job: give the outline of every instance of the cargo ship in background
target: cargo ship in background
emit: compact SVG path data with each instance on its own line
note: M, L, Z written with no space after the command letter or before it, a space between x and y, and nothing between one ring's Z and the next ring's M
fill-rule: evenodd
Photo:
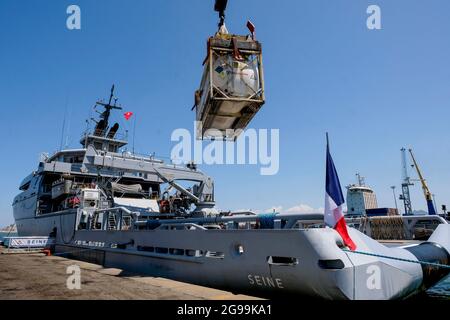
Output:
M358 173L356 173L357 183L351 184L347 186L347 193L346 200L347 206L346 219L347 223L375 239L380 240L427 240L440 223L447 223L445 215L430 215L425 213L420 215L408 214L401 214L398 208L383 207L379 207L375 191L365 183L365 178Z

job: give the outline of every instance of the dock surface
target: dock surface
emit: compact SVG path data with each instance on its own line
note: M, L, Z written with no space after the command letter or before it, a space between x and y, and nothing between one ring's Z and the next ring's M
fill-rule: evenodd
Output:
M0 247L0 300L22 299L31 300L41 299L50 300L87 300L91 299L96 300L102 299L109 300L126 300L130 299L137 300L254 300L260 298L242 295L235 295L229 292L185 283L162 278L134 275L119 269L105 268L99 265L64 258L56 256L46 256L41 253L19 254L20 253L6 254L6 249ZM78 265L80 269L81 289L69 289L66 283L70 274L67 274L67 266Z

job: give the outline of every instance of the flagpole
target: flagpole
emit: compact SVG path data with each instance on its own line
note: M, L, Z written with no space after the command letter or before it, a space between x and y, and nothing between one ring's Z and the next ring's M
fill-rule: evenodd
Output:
M329 139L328 132L326 132L326 135L327 147L329 146Z
M337 172L329 149L329 139L328 132L326 132L327 148L326 170L325 201L325 205L324 220L325 224L337 231L343 240L344 244L352 250L352 251L356 249L356 245L350 237L348 233L346 222L342 208L345 202Z
M135 152L135 135L136 121L137 117L135 114L134 118L133 131L133 145L132 149L133 149L132 151L134 155Z

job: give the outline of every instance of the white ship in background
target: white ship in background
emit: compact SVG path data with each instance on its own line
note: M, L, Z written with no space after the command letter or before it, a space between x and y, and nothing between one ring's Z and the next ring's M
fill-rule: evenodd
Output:
M402 215L397 208L383 207L379 207L375 191L365 183L365 178L358 173L356 173L357 182L347 186L347 193L346 200L347 206L346 219L347 223L375 239L380 240L427 240L440 223L446 223L445 217L437 215L421 214L423 215Z
M365 210L370 209L378 208L377 200L376 195L372 188L371 188L365 184L365 179L358 172L357 177L357 184L352 184L347 186L347 195L346 199L347 207L347 216L363 216L367 214Z

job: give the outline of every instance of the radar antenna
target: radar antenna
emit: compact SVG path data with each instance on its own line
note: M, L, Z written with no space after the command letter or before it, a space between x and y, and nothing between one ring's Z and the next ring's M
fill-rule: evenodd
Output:
M105 103L101 101L97 101L95 106L94 108L98 105L103 106L105 110L101 113L100 114L100 121L97 122L94 132L95 135L100 136L104 136L108 128L109 124L109 119L111 112L112 109L115 109L122 110L122 107L118 106L117 107L117 102L118 98L116 98L115 99L114 94L115 85L113 84L112 86L110 95L108 103ZM112 104L112 103L113 97L114 99L114 104Z

